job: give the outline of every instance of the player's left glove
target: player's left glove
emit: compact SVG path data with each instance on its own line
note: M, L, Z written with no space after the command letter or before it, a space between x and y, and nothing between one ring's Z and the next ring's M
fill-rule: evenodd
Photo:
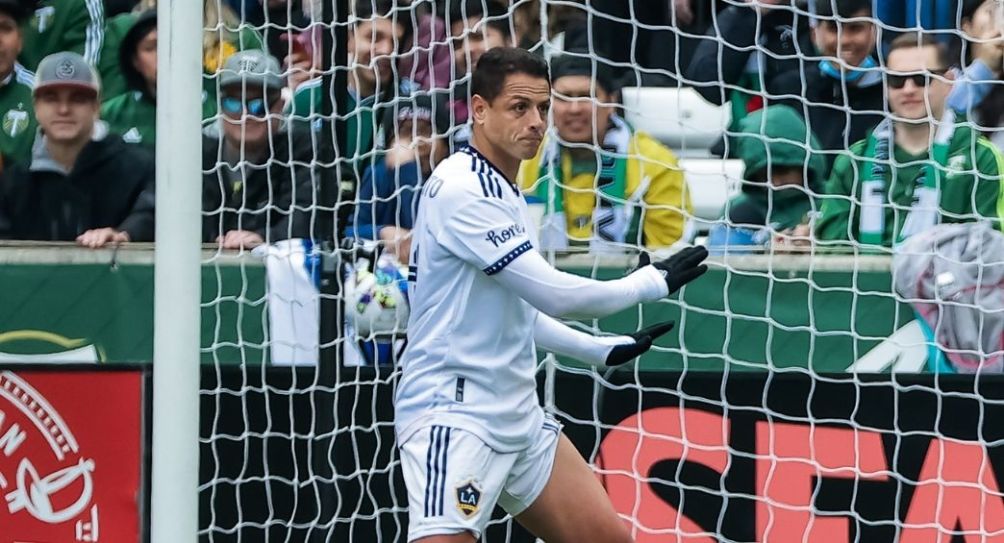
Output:
M627 343L614 346L608 355L605 364L608 367L617 366L628 362L644 353L650 349L654 340L671 330L675 326L675 321L668 321L663 323L657 324L629 335L635 341L632 343Z

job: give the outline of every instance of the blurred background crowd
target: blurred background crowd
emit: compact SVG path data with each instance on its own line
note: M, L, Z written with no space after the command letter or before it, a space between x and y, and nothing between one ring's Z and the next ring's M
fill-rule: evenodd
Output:
M703 241L718 251L794 251L831 245L888 247L930 226L945 222L999 221L1004 210L1004 8L999 0L521 0L349 0L347 65L326 69L325 35L334 35L322 0L204 0L204 29L191 31L203 41L203 241L233 250L294 238L345 238L379 241L405 262L420 188L439 161L468 140L467 82L482 53L497 46L524 47L549 59L554 96L549 136L516 178L539 219L543 249L608 252ZM0 239L73 242L89 247L154 240L154 161L179 158L155 155L158 74L156 0L0 0ZM324 146L337 146L340 221L332 232L317 232L316 212L330 204L322 200ZM324 139L326 98L344 123L343 138ZM334 69L347 74L347 89L332 88Z

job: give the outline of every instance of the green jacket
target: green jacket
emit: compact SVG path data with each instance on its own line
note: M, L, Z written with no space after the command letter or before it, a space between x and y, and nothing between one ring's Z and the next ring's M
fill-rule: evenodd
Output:
M124 142L142 144L151 148L155 148L156 134L156 102L149 98L144 92L134 91L122 94L104 102L101 108L101 119L107 123L111 133L121 135Z
M982 217L999 220L1004 210L1004 157L987 139L977 134L968 125L962 124L957 127L949 145L949 156L947 168L941 168L940 200L941 220L946 223L970 222ZM822 240L857 240L859 235L859 205L861 201L860 173L873 164L864 157L868 139L854 143L850 151L837 157L825 191L820 217L816 224L816 238ZM916 180L924 174L924 166L931 161L930 154L911 155L898 146L894 146L892 166L887 180L888 204L885 205L885 225L882 242L883 246L892 246L898 236L912 204Z
M101 117L108 125L110 131L121 136L128 143L141 144L152 149L156 144L156 99L149 94L145 80L135 67L133 61L138 43L156 24L156 12L151 10L138 15L126 14L113 19L115 26L122 26L123 32L117 37L118 49L115 53L116 72L121 78L126 91L117 95L107 95L101 109ZM202 98L202 118L211 122L217 112L214 80L206 76ZM240 45L261 47L261 41L254 29L247 29L239 34ZM237 50L238 44L230 44L224 52L231 54ZM114 26L109 20L109 27Z
M113 98L129 90L126 79L120 67L120 47L124 38L136 20L136 14L130 12L121 14L106 20L103 45L101 55L97 67L102 83L102 96L106 99Z
M14 163L28 163L31 159L31 151L37 129L37 124L33 109L32 91L34 83L34 74L16 63L14 71L6 81L0 82L0 152L3 156L5 166Z
M377 97L372 96L359 100L351 90L347 96L345 111L349 112L346 118L346 147L339 155L343 157L352 157L358 179L362 179L362 175L374 159L372 151L376 146L376 142L381 123L381 118L377 104ZM295 92L289 108L290 117L297 120L309 120L314 132L319 132L321 128L322 79L318 78L302 84Z
M120 135L126 143L141 144L152 149L156 147L156 102L145 93L138 91L130 91L106 101L102 104L100 116L102 120L106 122L111 133ZM215 104L210 103L203 94L203 119L210 119L215 113Z
M23 26L23 47L19 60L28 69L34 71L43 58L53 53L63 51L72 51L80 54L95 67L99 65L103 45L105 20L104 15L103 0L41 0L34 14Z
M820 143L809 130L801 115L789 106L777 105L756 111L741 119L737 124L738 133L733 137L735 155L744 163L744 181L741 193L732 199L727 207L725 218L736 224L761 226L772 225L778 229L786 229L798 225L813 206L813 199L810 193L818 192L824 180L827 163L820 151ZM756 178L763 178L770 167L789 167L807 170L806 188L809 192L793 188L775 190L765 184L751 182Z

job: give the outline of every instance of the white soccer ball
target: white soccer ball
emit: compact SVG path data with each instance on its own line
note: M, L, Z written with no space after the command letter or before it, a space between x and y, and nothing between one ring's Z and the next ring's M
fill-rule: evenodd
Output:
M407 294L406 270L393 257L385 256L378 259L376 267L371 271L368 262L364 261L356 265L355 269L347 278L345 284L345 309L347 319L361 338L376 335L404 334L410 312Z

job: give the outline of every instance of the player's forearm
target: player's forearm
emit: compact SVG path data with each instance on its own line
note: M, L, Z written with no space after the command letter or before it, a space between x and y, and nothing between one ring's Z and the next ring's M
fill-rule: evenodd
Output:
M650 266L644 267L623 278L609 281L599 281L560 271L551 266L540 254L534 251L529 251L512 262L496 276L497 280L540 311L554 317L593 318L606 316L641 303L658 300L668 295L668 287L660 272Z
M572 358L595 367L603 367L614 345L630 343L634 340L627 336L594 336L571 328L543 313L538 313L534 331L534 340L539 349Z

